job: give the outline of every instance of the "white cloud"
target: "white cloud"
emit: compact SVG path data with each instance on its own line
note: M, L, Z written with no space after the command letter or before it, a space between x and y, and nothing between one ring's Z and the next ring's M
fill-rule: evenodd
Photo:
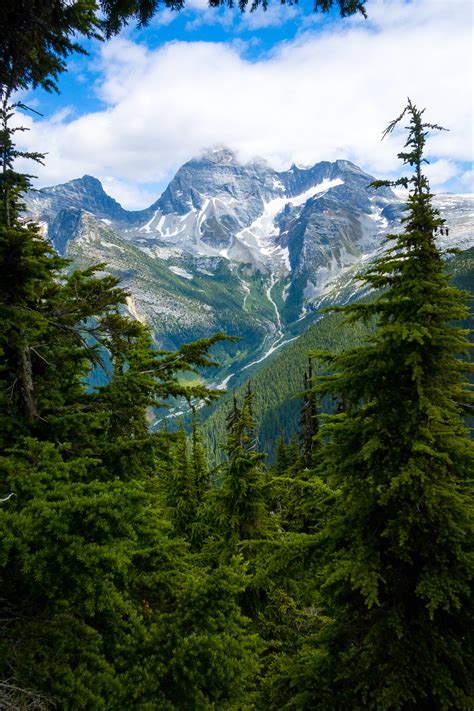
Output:
M152 27L156 27L159 28L171 24L177 17L177 11L170 9L165 7L155 14L151 21Z
M326 24L319 22L317 32L303 28L296 40L278 45L270 55L252 63L241 56L239 43L173 42L153 51L122 37L103 45L100 81L96 88L106 104L103 110L74 119L67 115L47 120L27 119L32 130L22 137L26 147L48 151L46 168L37 171L41 184L51 184L89 173L103 179L108 176L111 195L122 198L126 207L142 207L149 203L149 188L140 199L135 188L140 184L162 184L180 164L210 145L229 145L245 159L260 154L281 170L293 162L310 163L325 159L349 158L377 176L389 176L399 169L396 154L403 142L401 133L380 142L382 130L402 109L408 96L427 111L426 118L451 129L433 137L428 149L433 158L432 173L441 188L443 181L465 171L457 169L456 162L472 159L472 3L468 0L416 0L370 0L370 21L357 18Z
M271 27L279 27L291 21L294 21L297 17L302 15L302 9L295 5L269 4L268 8L265 12L260 5L254 12L248 11L244 12L240 19L240 30L247 29L254 30Z
M192 18L186 24L186 31L192 31L207 25L211 26L219 25L229 30L231 29L239 12L236 8L221 7L217 8L210 8L208 4L207 0L187 0L184 12L188 15L192 14Z
M468 192L474 194L474 169L469 169L462 174L460 178L460 182Z
M425 167L425 172L429 180L432 189L436 190L440 188L448 181L459 174L459 170L455 163L445 159L441 159L431 163Z

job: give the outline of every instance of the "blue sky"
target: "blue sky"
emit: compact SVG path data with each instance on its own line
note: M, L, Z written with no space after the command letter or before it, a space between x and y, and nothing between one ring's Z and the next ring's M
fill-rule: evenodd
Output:
M268 56L283 42L289 42L308 29L327 31L331 26L343 28L344 23L335 9L328 16L313 12L310 3L282 6L274 3L266 12L260 6L256 11L242 14L237 8L207 8L205 1L194 0L181 11L161 10L153 19L150 25L140 30L131 23L120 35L155 50L171 42L194 42L227 43L238 47L240 54L253 63ZM32 93L37 107L46 115L62 109L65 105L74 106L76 115L102 109L103 105L100 94L95 88L95 82L100 79L101 72L98 68L103 44L95 40L81 42L89 56L74 55L68 63L68 72L61 75L58 84L59 94L39 90Z
M55 184L87 173L100 177L107 191L128 208L141 208L155 200L178 167L187 159L217 145L229 145L244 161L260 155L278 169L285 169L293 162L308 164L321 160L350 159L374 175L384 177L398 174L397 152L400 148L401 135L380 143L381 131L403 107L407 95L428 109L427 117L450 128L450 132L432 139L430 176L434 189L474 193L472 181L473 71L472 40L473 5L470 0L367 0L368 20L313 14L309 4L298 6L270 4L269 10L241 15L238 10L208 9L204 0L191 0L183 12L160 11L145 31L130 27L108 43L87 42L89 57L74 55L59 82L60 95L49 95L37 89L24 98L44 116L25 119L31 130L23 136L24 147L48 152L46 166L38 171L38 185Z

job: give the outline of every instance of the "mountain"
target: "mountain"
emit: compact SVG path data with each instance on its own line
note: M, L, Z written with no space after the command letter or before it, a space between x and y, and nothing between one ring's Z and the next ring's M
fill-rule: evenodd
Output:
M303 375L308 365L308 351L328 351L335 352L361 344L372 331L372 325L361 323L346 324L341 313L327 313L307 329L307 331L254 373L251 379L251 387L253 395L253 413L256 424L256 433L260 449L272 457L277 437L283 433L287 441L299 431L301 414L301 400L298 396L303 390ZM226 419L232 406L231 401L234 395L240 401L244 398L248 383L247 379L212 406L206 407L202 415L205 421L204 434L208 450L215 462L222 458L222 447L226 434ZM448 259L448 272L457 287L472 293L474 289L474 247ZM320 404L323 413L331 408L331 403L326 401ZM467 328L474 329L472 309L471 318L463 325ZM313 361L314 372L319 372L320 363Z
M160 346L165 348L174 349L182 343L223 330L243 338L244 346L252 350L264 338L271 325L271 312L266 301L263 282L257 273L246 275L247 282L252 285L252 294L249 298L247 308L243 312L239 278L240 271L230 268L227 260L211 258L194 259L191 264L155 258L118 234L115 230L89 213L71 208L62 211L56 223L58 231L74 228L64 253L72 262L74 267L86 267L92 264L105 262L107 270L119 278L122 286L130 293L126 306L133 317L150 325ZM232 355L243 350L241 344L229 344L226 351ZM227 353L221 352L218 356L225 358Z
M242 340L220 346L217 355L223 365L214 377L215 385L222 387L245 377L312 325L323 305L351 300L362 294L354 276L382 247L384 234L398 230L404 201L388 188L376 191L368 186L373 178L348 161L321 162L309 167L292 166L288 171L277 172L261 158L242 164L233 152L225 148L210 151L183 164L161 196L147 209L133 212L124 209L104 191L99 180L88 176L26 195L27 213L39 222L59 252L82 266L105 261L107 271L118 276L130 294L128 311L151 326L158 346L173 348L184 342L221 330ZM473 198L466 196L442 196L439 203L448 215L450 227L449 246L469 247L474 241Z
M74 208L90 212L97 217L117 221L126 220L129 213L121 207L117 201L106 194L99 179L86 175L81 178L72 180L65 184L44 188L38 191L31 191L27 197L27 204L28 212L32 213L40 222L44 221L51 222L63 209Z

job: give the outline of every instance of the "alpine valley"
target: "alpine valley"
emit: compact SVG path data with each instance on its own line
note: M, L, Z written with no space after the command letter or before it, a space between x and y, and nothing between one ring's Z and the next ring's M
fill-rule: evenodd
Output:
M127 307L132 316L151 326L157 346L172 350L180 344L221 331L240 340L224 342L214 352L221 365L208 376L217 388L231 388L248 377L316 322L323 307L346 302L363 295L355 276L384 245L383 235L399 231L404 199L387 187L376 191L369 186L373 178L349 161L321 162L309 167L292 166L288 171L277 172L259 158L243 165L232 151L224 148L208 152L183 164L159 199L146 210L128 211L105 193L99 180L89 176L26 194L27 217L37 220L57 250L79 268L102 262L106 271L118 277L129 294ZM441 236L443 246L468 250L474 243L474 196L443 194L434 201L447 223L449 234Z

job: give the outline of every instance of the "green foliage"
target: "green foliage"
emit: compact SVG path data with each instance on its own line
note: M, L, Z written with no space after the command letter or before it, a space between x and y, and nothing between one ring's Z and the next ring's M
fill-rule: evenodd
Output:
M208 571L177 535L188 531L188 521L168 515L158 475L170 459L171 435L148 432L148 408L161 406L170 396L209 400L217 396L196 382L186 386L181 374L213 366L207 350L222 339L221 335L183 346L176 352L154 351L149 330L122 314L127 295L112 276L97 277L95 267L64 273L65 263L32 225L22 223L19 217L18 193L10 192L11 211L0 215L0 401L0 474L6 493L0 509L0 575L2 586L0 605L4 631L0 645L0 685L0 704L10 698L31 699L44 707L50 700L65 709L72 708L230 708L245 698L250 679L256 672L257 638L248 629L236 599L246 583L245 571L238 561ZM110 369L106 384L92 391L85 386L87 373L101 365L104 352ZM188 466L185 456L185 442L181 442L180 462L203 489L206 473ZM199 448L196 432L194 452Z
M16 494L13 505L1 512L0 525L2 544L2 613L6 623L2 644L2 673L12 669L23 685L42 689L66 708L76 708L76 699L81 698L81 707L105 708L141 705L145 708L211 708L213 703L223 703L243 697L243 681L255 673L256 636L247 633L247 625L235 601L243 585L242 570L238 564L208 573L194 562L181 542L169 539L169 525L162 518L155 484L150 479L122 481L118 476L105 481L96 480L84 460L66 462L56 446L25 439L23 451L10 452L0 460L2 479Z
M30 180L32 176L19 173L13 168L16 158L23 158L30 159L43 164L44 155L37 152L26 152L18 150L13 141L14 133L28 130L23 127L10 128L9 122L14 115L17 109L24 110L31 110L20 102L10 103L9 93L5 93L3 97L0 93L0 170L0 222L10 226L13 220L17 218L22 206L19 199L22 192L30 188Z
M373 299L325 316L257 375L211 416L214 437L226 431L224 463L209 472L197 410L220 394L204 387L198 373L215 365L208 351L226 340L221 333L170 351L154 349L150 330L123 315L127 297L114 276L98 277L99 265L72 271L32 225L21 221L21 194L29 179L14 171L16 151L8 124L12 108L4 101L0 223L0 467L0 561L2 634L0 653L0 707L79 708L205 709L470 709L473 703L472 516L473 447L463 420L472 404L465 377L469 369L465 296L450 284L434 238L443 221L432 207L428 183L421 170L426 131L431 127L411 102L389 130L407 113L410 119L408 142L400 157L415 168L414 176L395 181L411 187L402 234L390 237L395 246L373 264L361 280L376 292ZM166 407L168 398L186 398L193 414L191 432L149 432L150 412ZM154 12L155 3L116 2L118 25L133 12ZM450 269L459 283L472 268L472 253L454 256ZM326 348L316 387L307 352ZM259 444L270 442L279 431L275 460L267 469ZM86 387L87 377L102 367L108 374L96 388ZM257 274L248 309L257 305L262 281Z
M343 318L338 314L325 314L320 320L252 376L253 410L257 435L261 450L267 452L273 457L277 437L283 432L287 440L300 431L301 415L301 400L297 396L305 388L301 381L308 363L308 351L321 350L341 351L363 342L374 326L369 323L343 324ZM213 460L221 460L220 446L225 436L225 423L231 395L217 403L207 414L203 428L204 439ZM327 398L321 401L321 410L326 411L331 410L332 402ZM235 394L239 399L245 395L246 383L236 388ZM322 373L321 366L315 372Z
M201 426L196 410L193 410L192 416L191 433L191 460L197 500L199 504L202 502L209 487L210 481L207 459L207 453L204 447L202 439Z
M236 551L238 544L242 541L264 536L268 528L267 514L265 504L263 460L264 455L257 451L257 445L255 437L255 425L253 417L252 393L249 385L240 409L235 401L228 420L228 434L225 448L228 458L221 468L221 485L217 496L216 515L225 550L232 553Z
M443 220L432 206L427 178L422 174L423 151L427 130L439 127L423 122L422 113L410 101L401 116L388 128L389 132L404 115L409 117L408 138L400 158L415 169L413 175L395 182L411 187L402 234L387 238L395 243L361 278L373 288L383 290L373 303L348 305L344 310L349 322L377 317L377 329L364 346L324 357L332 372L323 378L319 391L341 399L345 409L328 420L321 435L328 441L323 450L320 474L341 490L338 504L329 515L322 590L327 612L335 621L323 629L316 647L307 646L294 673L299 689L298 708L408 709L413 708L466 709L472 706L473 619L471 594L473 569L472 498L473 446L462 418L470 398L465 379L468 363L458 357L468 353L467 333L453 323L466 317L465 295L450 285L434 237Z
M302 450L302 460L303 466L309 469L314 465L318 446L318 432L319 428L318 415L318 408L316 396L314 390L312 362L309 358L308 369L304 374L304 391L302 397L300 428L299 436Z

